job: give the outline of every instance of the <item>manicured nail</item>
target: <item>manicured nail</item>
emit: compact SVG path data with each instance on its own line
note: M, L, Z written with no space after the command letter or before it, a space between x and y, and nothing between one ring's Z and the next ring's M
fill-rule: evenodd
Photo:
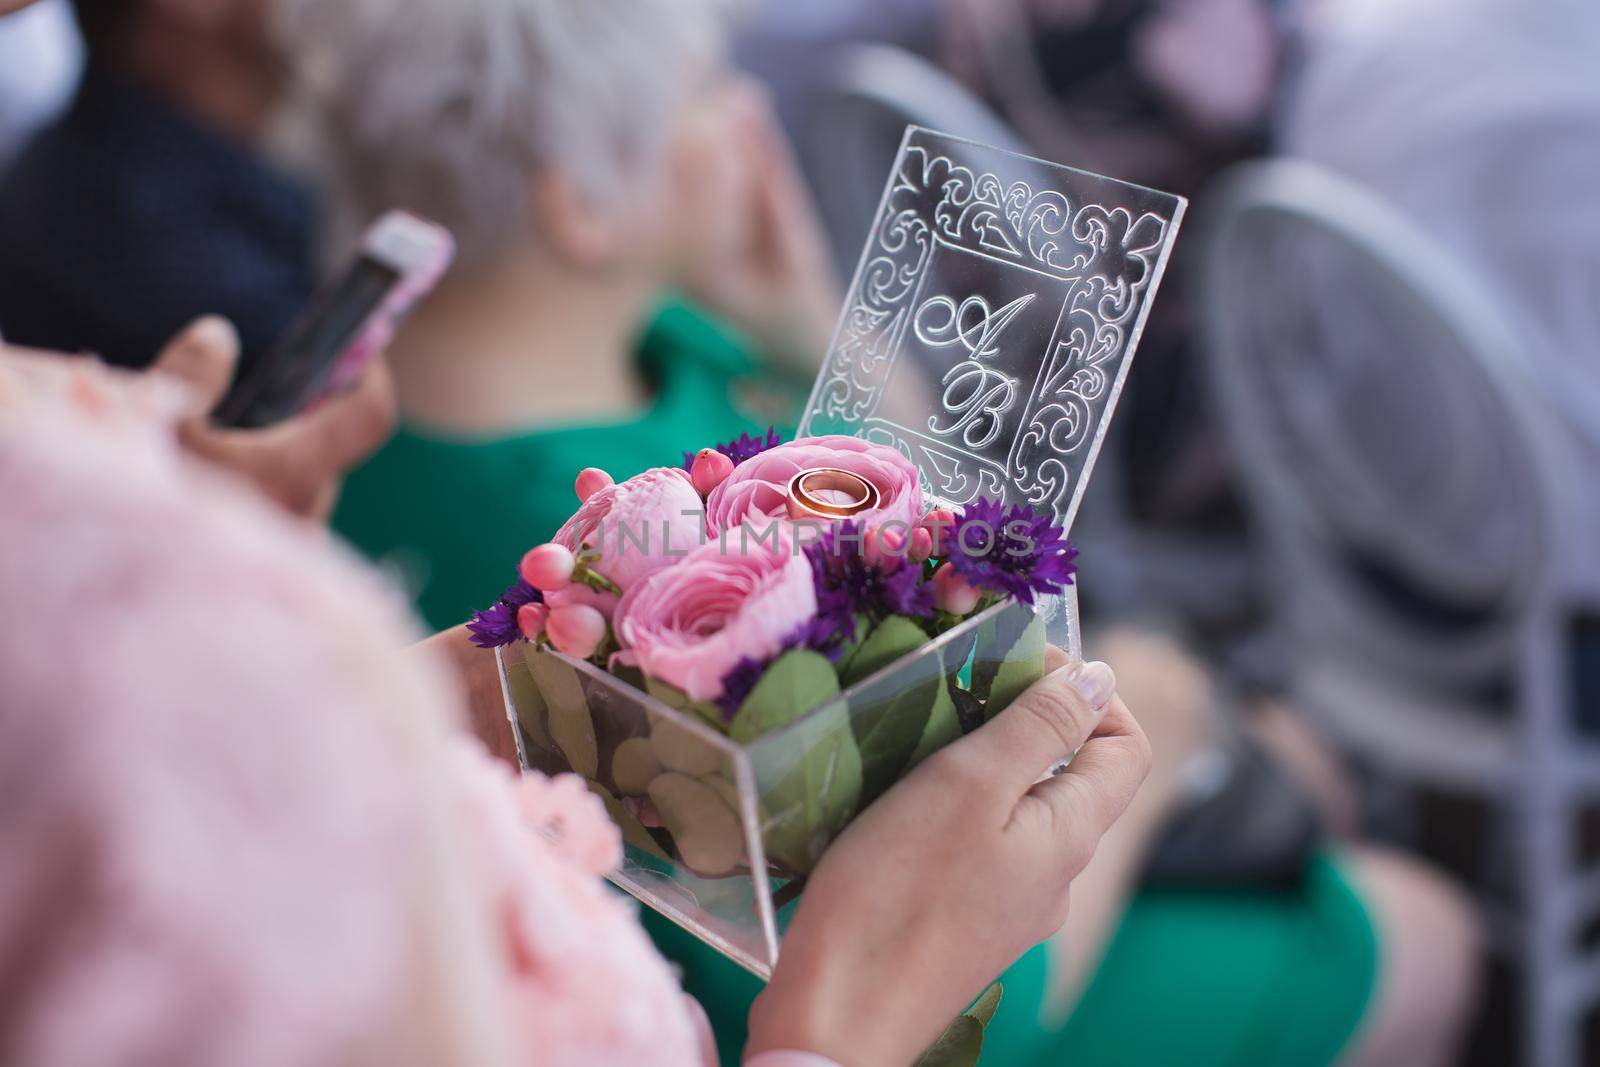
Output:
M1093 661L1079 664L1072 672L1069 680L1078 693L1091 708L1098 710L1103 708L1111 701L1116 689L1116 678L1111 668L1103 662Z
M216 315L207 315L194 322L188 332L189 339L195 342L220 347L238 344L238 333L229 319Z

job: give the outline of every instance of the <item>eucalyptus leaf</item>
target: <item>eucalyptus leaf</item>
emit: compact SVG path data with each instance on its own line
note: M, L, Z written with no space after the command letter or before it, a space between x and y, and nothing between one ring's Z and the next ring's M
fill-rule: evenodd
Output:
M981 1057L984 1035L999 1005L1003 989L997 981L972 1006L949 1026L934 1045L917 1062L915 1067L976 1067Z
M968 1017L976 1020L986 1029L992 1021L1003 996L1003 985L999 982L994 982L964 1014Z
M546 704L526 662L521 656L502 652L506 684L515 718L522 732L525 743L550 752L555 746L546 729Z
M793 650L782 655L770 665L740 707L728 731L733 741L745 744L789 723L839 694L839 682L832 665L822 654L805 650Z
M819 653L795 649L779 657L768 668L739 709L728 732L736 742L750 745L751 763L763 812L763 836L769 858L799 874L811 870L824 847L853 815L861 793L861 756L852 737L833 666ZM763 736L793 724L782 736L762 741Z
M725 875L736 867L745 854L741 822L737 814L726 802L716 789L699 779L675 772L668 772L656 777L650 784L649 796L673 838L677 852L685 865L698 874L709 877Z
M719 773L712 773L701 776L701 780L715 791L733 811L738 812L741 807L741 801L736 785L726 776Z
M699 776L717 772L724 762L722 751L700 735L659 715L651 715L651 730L648 745L657 762L664 768L693 776Z
M611 758L611 779L619 793L632 796L642 796L647 792L649 784L664 768L649 738L635 737L623 741L613 752Z
M1021 603L1013 603L979 626L971 675L971 692L985 703L990 717L996 714L1030 684L1031 680L1017 689L1016 682L1026 676L1028 668L1036 661L1042 674L1044 647L1044 627L1042 618ZM990 703L996 692L996 680L1013 660L1018 663L1008 671L999 691L1001 700Z
M985 1029L977 1020L965 1015L957 1018L945 1031L932 1047L917 1061L916 1067L976 1067L981 1057Z
M602 800L611 819L618 826L625 844L635 847L658 859L670 861L670 857L648 830L616 796L597 783L590 781L589 788Z
M944 681L938 658L929 656L911 660L891 677L884 677L851 696L850 721L861 755L863 771L862 805L869 804L888 789L908 765L923 736ZM862 645L845 676L848 682L857 682L927 645L929 640L922 628L908 618L893 615L877 625Z
M841 678L848 672L856 655L866 640L872 628L870 618L865 614L859 613L854 616L855 627L853 637L842 644L840 653L836 660L837 668Z
M667 683L653 678L645 678L644 688L654 697L671 708L691 714L720 728L723 726L721 710L711 703L694 701L686 693Z
M945 677L937 688L932 708L917 745L907 761L903 771L908 771L934 752L962 735L962 729L955 702L951 690L957 683L953 677Z
M1045 624L1042 617L1033 615L1031 620L1006 655L994 676L985 706L986 717L991 718L1010 704L1044 675L1046 649Z
M593 720L584 695L582 682L576 670L553 654L531 651L527 658L527 664L545 702L547 711L546 725L550 736L574 773L592 781L598 774L599 754Z
M889 616L871 630L852 659L843 676L843 684L847 687L865 678L928 642L929 638L919 625L904 616Z

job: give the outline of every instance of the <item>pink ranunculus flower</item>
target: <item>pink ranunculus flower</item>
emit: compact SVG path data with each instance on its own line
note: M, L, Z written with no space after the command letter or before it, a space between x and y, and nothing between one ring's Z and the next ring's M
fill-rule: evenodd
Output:
M786 639L816 614L817 606L810 566L805 557L784 548L753 547L745 552L725 552L713 541L673 566L658 570L629 590L617 608L614 630L622 649L621 660L638 667L647 675L677 687L695 701L712 701L721 695L723 678L746 657L761 660L779 653Z
M591 566L625 592L645 576L666 565L678 562L689 552L705 542L702 501L685 471L674 468L655 468L620 483L596 490L554 536L553 542L576 552L586 547L599 555Z
M759 530L770 520L787 516L788 486L794 475L807 468L838 468L859 476L876 486L881 498L880 508L857 517L879 523L898 521L911 528L922 515L922 497L917 468L897 450L850 436L834 435L805 438L763 452L741 463L709 495L706 506L708 528L713 535L736 529L746 520Z

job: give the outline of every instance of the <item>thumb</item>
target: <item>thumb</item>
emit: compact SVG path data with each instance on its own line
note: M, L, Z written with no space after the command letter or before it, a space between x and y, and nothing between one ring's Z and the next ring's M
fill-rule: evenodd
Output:
M1079 664L1064 665L1041 679L995 717L972 734L956 743L982 752L985 759L1021 795L1042 777L1050 766L1077 751L1099 727L1116 682L1106 664Z
M240 340L234 327L226 318L210 315L196 320L170 341L157 358L152 369L182 381L193 390L197 413L208 414L218 405L232 383L240 352Z

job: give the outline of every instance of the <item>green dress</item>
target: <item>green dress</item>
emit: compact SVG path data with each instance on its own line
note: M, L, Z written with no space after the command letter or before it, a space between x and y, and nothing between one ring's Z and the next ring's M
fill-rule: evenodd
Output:
M1004 975L1005 997L986 1038L983 1064L1007 1067L1321 1067L1335 1062L1364 1015L1377 975L1378 945L1366 908L1334 860L1318 858L1299 894L1144 891L1132 899L1102 964L1064 1026L1041 1024L1052 955L1041 945ZM657 389L653 407L640 418L609 425L552 427L496 440L451 440L406 429L348 481L334 524L354 545L407 582L425 619L436 628L451 627L494 600L514 577L515 563L527 548L552 534L576 507L573 480L584 466L602 466L620 480L648 467L678 463L683 453L782 421L754 419L735 394L768 383L747 348L715 324L683 305L669 305L655 318L640 345L641 370ZM682 968L686 987L709 1011L725 1064L738 1064L748 1009L762 983L664 919L646 911L644 923L664 952Z

